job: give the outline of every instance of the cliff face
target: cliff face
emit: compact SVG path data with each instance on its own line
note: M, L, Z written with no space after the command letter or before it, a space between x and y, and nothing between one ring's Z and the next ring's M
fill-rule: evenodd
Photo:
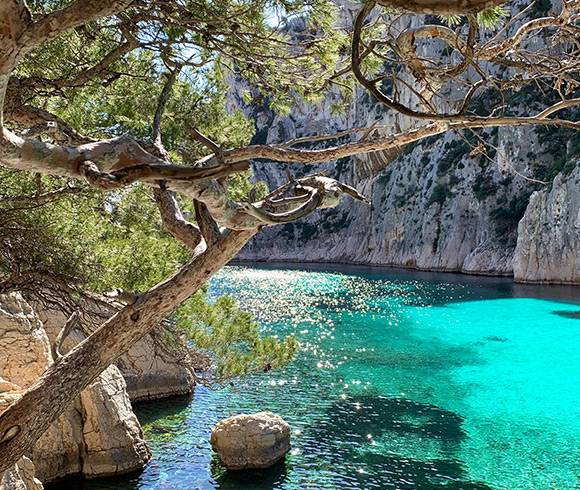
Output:
M346 200L339 208L317 213L296 223L266 229L255 237L238 256L243 260L271 261L338 262L401 266L421 269L497 275L514 275L517 281L579 283L580 244L576 227L579 195L580 138L571 130L538 127L518 128L510 127L473 132L449 133L402 149L399 155L379 153L350 158L320 166L289 166L292 174L298 176L322 170L354 186L372 199L372 207ZM360 89L344 112L335 115L330 109L340 96L332 90L320 105L314 106L298 101L289 116L276 115L265 105L245 105L238 94L252 89L239 80L232 80L231 105L241 107L256 123L255 143L278 143L302 136L327 134L353 127L367 127L377 123L380 131L392 132L409 128L413 121L388 111ZM274 187L287 180L283 164L255 163L255 177ZM510 103L522 115L538 110L543 94L525 89L512 95ZM489 111L497 102L485 92L473 101L473 111ZM345 22L352 18L350 7L342 6ZM400 88L403 99L407 89Z
M116 364L123 376L131 402L151 400L192 393L195 387L194 364L187 350L177 345L169 346L165 339L163 327L159 326L136 343ZM83 312L80 321L81 327L85 334L91 334L101 323L114 314L115 310L114 302L107 301L96 296L92 298L88 296L79 300L74 308ZM42 322L50 340L54 341L68 317L61 309L53 307L47 308L46 304L34 303L34 308Z
M555 179L552 188L532 194L524 216L518 226L518 240L515 252L514 267L514 276L517 281L580 283L580 166L576 168L568 178L560 174Z
M124 473L142 468L151 456L144 440L140 425L132 410L123 377L115 366L110 366L77 398L67 412L54 422L36 444L31 457L35 467L34 476L45 483L73 474L81 474L87 477L107 476ZM0 412L4 410L26 390L46 369L53 362L49 338L39 318L29 304L17 293L0 296L0 377ZM21 461L16 467L5 475L2 484L7 488L34 488L35 480L30 478L31 466L30 461ZM18 487L23 481L28 487ZM69 346L75 343L72 339Z
M504 128L485 135L497 148L493 159L472 153L467 143L453 134L419 144L373 176L358 175L358 167L368 168L379 155L339 163L339 176L372 198L372 208L346 201L337 209L317 214L299 222L265 230L242 251L241 259L330 262L347 262L382 265L392 265L432 270L455 271L480 274L515 275L516 281L535 281L579 283L580 243L578 232L578 204L580 189L578 163L572 165L573 173L560 172L551 186L536 184L520 176L536 177L558 163L540 141L543 136L541 131ZM257 178L267 179L271 168L267 171L256 167ZM298 175L304 170L293 168Z

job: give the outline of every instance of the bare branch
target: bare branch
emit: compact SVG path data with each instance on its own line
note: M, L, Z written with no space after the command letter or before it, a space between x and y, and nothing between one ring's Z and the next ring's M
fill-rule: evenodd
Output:
M321 205L323 197L319 189L304 186L303 189L307 192L306 199L300 199L299 206L284 212L275 213L266 209L267 202L257 203L241 203L243 211L254 217L263 223L273 225L291 222L301 218L311 213ZM290 198L282 201L278 204L294 204L297 200Z
M213 218L206 205L202 202L196 199L193 199L196 221L208 246L212 246L218 242L222 235L218 225Z
M79 173L92 185L102 189L109 190L121 188L138 181L145 182L153 182L161 180L184 181L189 182L221 178L236 172L247 170L250 166L245 162L236 162L230 165L217 165L205 167L185 167L168 164L150 164L136 165L109 172L101 172L95 163L88 160L79 164Z
M520 86L538 76L552 79L555 90L564 83L569 86L577 86L575 75L580 67L578 60L578 46L574 47L574 39L578 39L578 29L575 23L577 7L572 7L572 3L564 3L558 15L531 20L522 25L513 35L508 35L503 41L476 43L477 19L473 13L468 13L468 31L466 36L462 37L460 28L457 33L447 27L436 25L426 25L405 29L394 34L387 30L387 39L370 41L376 46L386 46L399 58L388 62L397 65L412 76L413 83L419 87L418 94L398 73L398 69L393 69L392 77L393 95L389 96L377 85L388 76L383 75L370 79L365 76L361 67L361 63L368 50L361 52L363 27L375 4L374 0L364 4L355 19L352 41L351 66L356 79L381 103L405 116L428 121L466 121L464 112L478 85L486 84L491 78L478 63L482 61L515 69L522 74L512 78L513 86L518 79ZM428 103L446 83L463 83L456 77L472 65L481 80L473 82L463 82L468 88L459 112L446 111L439 113ZM430 38L443 41L464 57L454 68L432 59L421 59L417 52L417 40ZM524 49L520 46L527 35L550 27L555 33L533 50ZM404 84L415 94L426 110L417 110L412 102L402 103L397 96L397 84ZM457 100L449 100L443 107L454 107ZM557 55L553 55L557 46L561 46ZM373 54L381 58L380 54L373 50ZM426 1L421 4L435 3Z
M414 129L385 136L380 136L370 139L316 150L300 149L291 149L270 145L255 145L236 149L224 150L224 162L229 163L248 160L257 158L283 162L314 164L365 153L389 150L401 147L418 140L454 129L461 129L508 126L552 125L565 127L576 130L580 130L580 122L557 119L549 119L537 116L525 117L497 117L493 118L470 116L464 116L462 120L454 122L436 122ZM571 104L567 107L580 105L580 101Z
M21 196L4 196L0 195L0 203L8 202L12 203L23 202L32 202L37 205L42 205L64 196L79 194L85 191L86 189L82 187L76 187L68 185L53 191L40 194Z
M25 105L11 111L8 116L8 120L29 128L21 133L24 136L30 138L42 135L50 136L54 141L60 144L64 144L79 145L96 141L92 139L82 135L59 117L41 108L29 105Z
M159 208L162 222L165 228L171 235L193 250L199 245L202 240L202 235L199 228L184 218L174 193L165 189L155 188L153 191L155 200Z
M160 129L162 117L165 110L166 104L179 73L182 67L178 64L167 76L167 80L163 87L154 116L152 131L152 135L151 137L154 145L161 149L163 148Z
M205 146L217 156L219 156L221 149L219 145L206 136L201 133L195 128L191 127L190 130L193 137L200 143Z
M70 5L60 10L41 16L27 31L19 40L20 46L29 50L47 41L54 39L62 33L68 30L88 23L95 20L113 15L126 9L134 0L78 0Z
M547 117L561 110L572 107L580 106L580 98L576 98L574 99L569 99L563 100L555 104L550 107L539 113L536 117L540 119Z
M62 358L64 354L62 352L62 345L65 340L71 332L75 326L77 322L79 316L79 312L75 311L68 319L63 327L60 331L52 347L52 352L54 361L56 362Z

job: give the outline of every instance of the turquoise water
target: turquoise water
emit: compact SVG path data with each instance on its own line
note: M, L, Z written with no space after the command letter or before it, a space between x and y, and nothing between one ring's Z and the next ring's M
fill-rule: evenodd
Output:
M114 480L69 484L91 489L441 489L580 489L580 409L578 384L580 379L580 288L540 288L516 286L505 280L347 268L335 271L266 268L228 267L212 281L211 294L232 293L257 317L266 332L277 335L296 334L303 348L295 362L284 370L257 375L220 390L198 389L193 399L178 399L135 407L153 451L153 460L143 473ZM266 471L236 474L226 473L212 454L208 442L210 427L220 419L238 412L270 410L282 415L293 427L293 449L284 463Z

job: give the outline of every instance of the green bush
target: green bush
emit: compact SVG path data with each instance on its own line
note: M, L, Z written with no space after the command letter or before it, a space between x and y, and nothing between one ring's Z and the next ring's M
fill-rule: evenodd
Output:
M430 197L428 201L427 205L430 206L434 203L438 203L438 204L442 205L450 195L451 193L448 185L444 183L437 183L434 187Z
M478 174L475 181L473 185L473 190L476 197L480 201L484 200L490 196L495 195L498 189L498 184L495 183L490 177L485 174Z
M437 170L437 175L441 176L447 173L452 168L456 167L465 155L469 153L470 149L469 145L466 142L458 140L453 140L445 145L446 152L443 157L439 160Z
M514 197L507 204L497 208L490 213L490 217L494 220L497 235L504 238L516 230L519 222L524 215L529 201L530 193L526 193L519 196Z

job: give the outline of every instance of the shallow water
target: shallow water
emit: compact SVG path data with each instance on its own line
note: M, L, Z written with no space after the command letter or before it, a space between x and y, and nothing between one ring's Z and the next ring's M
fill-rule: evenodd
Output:
M136 406L155 457L143 473L113 480L61 483L58 488L117 489L498 489L571 489L580 487L580 409L578 384L580 379L580 288L515 286L508 280L344 267L336 270L311 270L228 266L212 282L211 293L231 293L256 315L265 331L279 335L295 333L304 349L286 370L257 375L226 389L215 391L199 388L194 397ZM237 474L226 473L212 454L208 443L210 427L220 419L238 412L270 410L282 415L293 427L293 449L286 462L266 471Z

